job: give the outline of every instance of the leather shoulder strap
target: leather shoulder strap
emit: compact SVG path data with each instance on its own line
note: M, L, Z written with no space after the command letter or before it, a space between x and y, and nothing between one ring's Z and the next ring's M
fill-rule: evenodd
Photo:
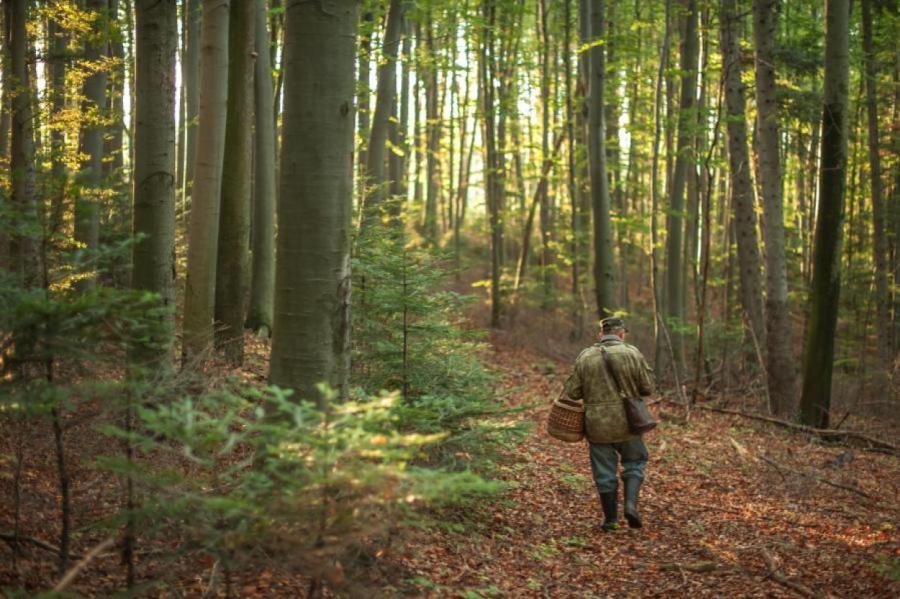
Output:
M622 397L624 392L624 387L611 361L608 357L608 353L604 347L601 347L601 354L604 365L604 367L609 374L614 383L617 393Z

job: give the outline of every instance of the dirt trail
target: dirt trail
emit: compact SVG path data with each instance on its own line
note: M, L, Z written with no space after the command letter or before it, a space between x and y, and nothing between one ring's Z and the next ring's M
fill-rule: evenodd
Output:
M489 361L502 373L510 404L541 404L527 413L536 426L502 469L502 477L514 485L501 500L484 506L484 522L462 532L431 531L394 550L393 558L407 572L413 588L421 595L455 597L582 597L705 596L736 597L900 597L900 584L877 571L883 560L900 556L897 528L900 462L896 457L819 445L803 437L737 417L695 411L689 425L684 424L678 406L662 410L663 424L646 438L651 457L641 503L645 529L604 534L597 529L602 517L591 478L585 445L561 443L547 437L543 430L547 402L559 389L569 366L496 342ZM858 489L874 499L819 483L813 476Z

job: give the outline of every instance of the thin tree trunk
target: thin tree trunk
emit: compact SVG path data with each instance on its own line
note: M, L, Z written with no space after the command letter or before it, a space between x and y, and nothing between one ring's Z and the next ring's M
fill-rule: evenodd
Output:
M697 29L698 19L697 0L682 0L684 15L684 24L680 63L681 83L675 161L667 221L666 256L666 315L677 322L683 322L686 317L684 302L685 297L683 252L685 193L688 171L694 160L692 149L694 124L696 120L695 110L698 52L698 40ZM673 350L676 361L674 368L683 369L683 337L676 332L673 336Z
M222 324L216 331L216 344L231 364L237 366L243 364L244 344L245 300L249 276L250 211L252 164L252 127L247 126L248 117L253 114L253 81L255 48L254 41L256 14L255 2L244 0L231 3L229 21L229 48L228 95L220 212L220 222L215 285L215 321Z
M592 0L590 17L592 46L590 52L589 121L589 151L592 209L594 221L594 277L596 289L597 314L602 318L611 314L617 303L614 289L615 279L609 186L607 175L606 162L604 110L604 88L606 75L605 50L601 40L605 40L605 4L603 0Z
M106 154L108 158L113 157L109 163L108 172L113 173L120 173L124 165L123 144L125 126L124 121L124 95L125 75L124 63L116 66L116 69L108 76L110 97L108 102L113 124L110 128ZM109 35L109 56L115 61L124 61L124 51L122 37L114 30L115 35ZM109 21L117 28L119 21L119 0L109 0Z
M364 227L373 226L381 217L381 213L392 182L388 180L385 169L388 155L387 144L393 109L396 103L396 81L397 59L400 47L404 14L404 0L390 0L383 40L382 59L379 63L375 109L373 115L366 157L366 172L369 191L364 210Z
M61 231L64 221L65 197L68 175L64 160L65 146L65 133L61 128L53 127L50 132L51 188L51 214L47 231L48 238ZM65 109L65 82L68 36L54 18L48 18L48 31L51 56L49 65L50 107L52 116L58 115Z
M106 116L106 100L107 72L100 68L84 80L82 92L84 97L82 108L84 122L82 126L80 153L86 157L81 166L81 191L75 201L75 239L89 249L96 249L99 244L99 207L103 177L104 128L102 119ZM103 58L107 48L106 34L107 0L86 0L85 7L92 15L92 26L96 34L89 37L85 44L84 59L97 63ZM85 280L84 285L89 286L95 282L93 278Z
M661 298L659 282L658 229L659 185L659 149L662 126L662 117L661 110L665 68L669 59L669 50L671 34L671 8L672 0L666 0L665 11L665 30L657 73L655 89L654 110L654 130L651 171L651 187L650 191L651 199L650 217L651 223L651 267L650 271L654 318L654 369L659 371L662 340L661 330L659 326L661 313Z
M552 99L550 93L550 41L548 21L549 15L549 8L547 0L538 0L540 42L541 64L541 116L542 120L541 135L541 155L544 165L550 158L550 112ZM552 267L554 262L554 256L551 248L552 240L551 198L549 192L549 186L542 178L543 186L539 182L540 197L541 273L542 291L541 308L548 309L555 305L554 280ZM524 268L525 264L520 261L520 266ZM527 259L527 251L522 253Z
M182 84L185 90L186 113L185 118L185 153L184 194L193 197L193 182L196 157L199 100L201 24L201 0L185 0L184 8L186 12L185 25L185 47L183 57L182 73L183 79Z
M889 310L890 298L888 288L888 246L885 234L885 212L881 176L881 164L879 150L879 134L876 92L876 70L872 29L872 0L862 0L863 55L866 87L866 107L867 111L870 188L873 216L873 242L872 247L875 270L875 292L877 341L878 355L881 366L889 366L891 357L891 338Z
M479 84L482 107L485 191L490 231L491 247L491 328L499 328L501 311L500 278L502 241L499 190L503 188L496 180L500 176L497 157L497 126L494 86L496 67L495 45L493 28L496 22L496 7L493 0L484 0L482 7L484 22L481 43L481 54L479 62Z
M753 187L747 141L745 102L745 88L741 78L740 29L740 18L735 0L722 0L720 11L720 30L726 109L731 201L734 211L734 220L737 239L741 306L753 330L753 336L761 345L765 343L765 325L763 301L760 291L762 287L761 260L759 247Z
M580 339L583 334L584 326L584 318L583 307L581 300L580 265L578 234L578 222L579 218L578 205L578 188L576 170L575 141L575 112L574 108L575 100L572 82L573 75L572 66L572 20L571 9L572 0L564 0L564 30L563 55L566 107L566 131L568 139L567 152L567 180L571 214L572 241L571 245L572 259L571 279L572 327L569 338Z
M791 347L792 336L788 297L788 286L785 249L782 178L779 150L779 130L774 62L778 20L778 0L754 0L754 20L757 122L758 130L759 165L764 211L764 235L766 246L766 283L767 367L768 393L771 404L770 409L783 418L793 411L795 380L793 353Z
M425 157L426 169L426 189L424 226L425 238L429 244L436 246L438 242L438 207L440 187L439 153L441 133L440 113L437 66L429 63L425 68L423 75L425 87L426 103L426 153ZM425 48L428 56L434 56L436 52L433 30L433 22L429 14L424 25L425 35Z
M835 336L840 289L840 263L844 200L846 184L848 86L849 72L849 0L826 0L826 13L824 97L822 124L822 150L819 181L819 208L816 227L814 264L805 352L803 364L804 372L800 411L800 423L821 428L828 428L832 381Z
M4 86L12 91L11 114L12 127L11 132L10 183L15 226L10 236L9 252L11 265L21 284L27 288L40 287L43 281L43 270L40 248L40 239L34 232L39 223L36 192L35 171L35 156L33 122L33 90L27 63L29 53L26 29L30 2L21 1L6 4L5 19L8 24L6 46L10 54L8 78L4 77Z
M188 239L187 274L183 320L183 353L186 359L196 356L206 349L212 340L216 279L216 259L218 251L219 225L227 106L228 102L228 37L230 0L203 0L201 41L202 65L200 76L200 91L191 214Z
M275 270L275 253L276 167L276 146L273 83L268 43L266 0L256 0L255 37L256 59L254 71L255 114L254 160L255 158L252 228L252 261L250 302L246 326L264 337L270 337L273 321Z
M137 32L135 97L134 234L138 239L133 248L132 287L158 294L161 306L167 309L174 308L175 298L175 151L175 72L177 41L177 9L175 0L138 0L135 7ZM174 331L174 314L166 310L164 333L142 357L168 367Z
M352 180L354 114L353 107L358 3L354 0L334 0L325 12L316 3L296 2L289 5L286 13L284 58L285 86L278 220L280 224L277 245L275 313L270 372L271 383L295 390L295 399L327 401L316 388L323 381L332 387L342 399L349 397L350 244L353 185Z

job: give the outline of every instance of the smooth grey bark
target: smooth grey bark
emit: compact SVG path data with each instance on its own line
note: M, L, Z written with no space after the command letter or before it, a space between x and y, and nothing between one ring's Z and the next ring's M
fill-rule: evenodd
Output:
M124 93L125 76L124 63L116 66L116 70L110 73L108 77L109 108L114 124L110 127L106 153L107 165L107 173L121 172L124 165L123 147L124 129ZM114 30L115 34L109 36L109 55L113 60L124 61L124 48L121 35ZM118 27L119 19L119 0L108 0L108 6L110 22L114 27Z
M203 0L201 51L200 92L191 212L188 230L187 272L183 321L183 355L186 360L200 355L212 342L221 193L227 105L228 59L229 0Z
M876 86L876 70L872 25L872 0L862 0L863 59L866 90L866 101L868 132L868 149L871 199L873 216L873 259L875 267L875 292L877 345L879 361L882 366L889 366L891 359L891 333L889 309L890 297L888 289L888 245L885 233L885 211L882 185Z
M850 0L826 0L825 66L819 187L819 206L816 225L812 284L809 297L809 312L803 368L803 385L800 406L800 423L828 429L835 339L840 290L840 272L844 203L846 183L849 58L849 22Z
M60 128L55 127L50 130L51 190L51 212L46 235L51 236L60 231L64 221L65 193L69 176L63 159L65 150L65 132ZM50 110L55 114L59 114L65 107L65 82L68 36L54 18L49 18L47 24L50 50L49 79Z
M762 289L761 261L757 231L754 187L751 178L751 169L747 141L745 101L745 88L741 76L740 28L741 24L735 0L722 0L720 8L720 44L722 55L727 131L731 201L734 213L734 224L738 249L738 257L741 306L757 340L761 345L765 343L766 333Z
M192 184L196 158L197 134L199 102L200 60L201 0L184 0L185 20L185 44L183 56L182 75L182 84L185 90L186 113L185 118L185 161L184 184L185 195L192 195Z
M423 75L425 91L426 109L425 135L426 139L425 161L426 169L424 232L427 242L433 246L437 246L439 229L438 216L438 207L440 188L439 153L441 133L438 70L436 65L429 61L424 65L425 71ZM425 51L428 56L434 56L437 51L435 43L431 15L429 15L424 25L424 43Z
M391 182L386 175L387 143L391 125L391 115L395 112L396 100L397 59L400 47L404 14L404 0L390 0L387 16L381 56L377 72L377 85L375 109L372 116L370 134L366 157L366 171L368 195L365 201L363 228L371 226L380 220Z
M266 0L256 0L255 43L257 57L254 73L255 107L255 153L252 234L252 261L250 302L246 326L265 337L270 336L273 320L274 300L275 258L276 162L276 146L273 84L268 43Z
M252 129L247 122L253 111L253 75L254 71L256 4L248 0L231 2L229 19L229 47L228 94L219 227L219 241L217 249L215 307L216 345L231 364L237 366L243 364L244 346L245 298L249 281L250 206L252 174Z
M539 49L541 68L540 88L541 92L541 161L545 166L550 157L551 103L553 99L550 93L550 78L551 60L550 35L548 21L550 11L547 0L538 0L539 31L540 39ZM541 266L541 283L542 287L541 304L542 309L548 309L555 305L554 280L552 268L555 259L552 249L553 221L551 211L550 184L542 177L538 184L540 208ZM518 270L524 277L524 269L528 255L525 246L530 239L530 226L526 227L527 237L523 237L523 246Z
M35 155L33 121L33 92L28 69L27 58L29 54L26 28L30 3L23 1L6 4L7 37L6 44L10 56L8 78L4 76L4 85L11 94L10 176L11 190L11 202L14 212L14 227L9 239L9 252L10 264L20 283L27 288L40 287L43 281L43 268L41 258L39 238L35 232L39 228L35 174Z
M135 7L136 34L135 127L134 201L133 230L135 237L140 237L133 247L132 287L157 293L162 307L174 309L175 299L175 167L175 74L177 39L177 0L137 0ZM165 323L163 335L143 358L164 363L167 368L174 334L174 311L164 315Z
M104 129L102 119L106 110L106 91L108 75L105 70L97 70L92 74L85 78L82 89L84 100L82 104L82 126L80 152L86 156L81 165L80 182L80 191L75 200L75 239L89 249L96 249L99 244L99 205L103 176ZM106 19L107 0L85 0L85 9L93 14L93 35L89 36L85 43L84 58L89 61L99 61L107 51ZM88 286L94 283L92 278L83 283Z
M293 0L286 3L284 59L284 109L278 208L279 233L277 243L275 314L269 379L273 384L294 390L296 399L317 400L322 406L328 400L316 388L321 382L330 385L343 400L349 393L350 345L350 242L353 186L354 78L358 3L354 0L334 0L324 12L317 3Z
M674 169L672 174L669 213L666 220L666 257L665 290L666 294L665 311L668 317L682 322L686 317L684 302L685 297L683 252L685 193L688 171L694 160L692 149L696 116L695 111L698 53L698 19L697 0L681 0L684 21L681 47L680 68L681 84ZM681 369L683 358L681 335L675 333L673 337L673 351L677 363L675 367Z
M389 158L389 193L398 198L392 208L393 213L398 214L405 198L407 186L407 158L409 150L407 139L407 130L409 119L409 102L411 51L411 37L409 33L409 22L405 13L401 26L402 44L400 65L402 69L399 101L395 98L390 125L389 140L398 151L391 151Z
M359 189L358 201L361 205L365 205L367 175L366 171L371 118L371 93L370 80L372 53L372 37L374 33L375 25L374 13L370 10L366 10L362 16L359 32L358 62L359 66L357 84L357 119L358 153L356 165ZM282 65L281 75L284 72Z
M482 135L484 151L485 191L491 242L491 328L499 328L502 310L501 305L500 277L503 236L502 235L501 197L504 188L499 157L497 101L494 84L497 68L496 43L494 37L494 27L497 21L496 6L492 0L485 0L482 5L483 26L480 37L481 49L479 60L479 89L482 112Z
M597 311L600 318L610 315L615 307L616 299L614 287L615 279L609 186L606 164L604 109L604 88L606 75L605 50L601 41L605 39L605 2L601 0L592 0L590 8L590 30L592 45L590 53L589 114L588 125L589 163L594 231L594 276Z
M793 339L788 299L788 284L786 263L782 181L779 136L778 108L776 94L775 54L778 20L778 0L754 0L754 23L758 143L758 169L763 197L764 237L766 248L766 270L767 380L770 410L779 416L788 416L793 410L796 381L791 343Z

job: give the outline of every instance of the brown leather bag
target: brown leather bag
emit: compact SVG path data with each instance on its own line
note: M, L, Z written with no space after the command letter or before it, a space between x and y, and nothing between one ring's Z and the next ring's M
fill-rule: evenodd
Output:
M605 368L613 381L617 392L622 398L629 429L632 434L642 434L651 430L657 426L658 422L654 419L642 398L628 395L625 392L619 376L614 367L612 361L608 359L607 353L605 348L601 348L601 353Z

